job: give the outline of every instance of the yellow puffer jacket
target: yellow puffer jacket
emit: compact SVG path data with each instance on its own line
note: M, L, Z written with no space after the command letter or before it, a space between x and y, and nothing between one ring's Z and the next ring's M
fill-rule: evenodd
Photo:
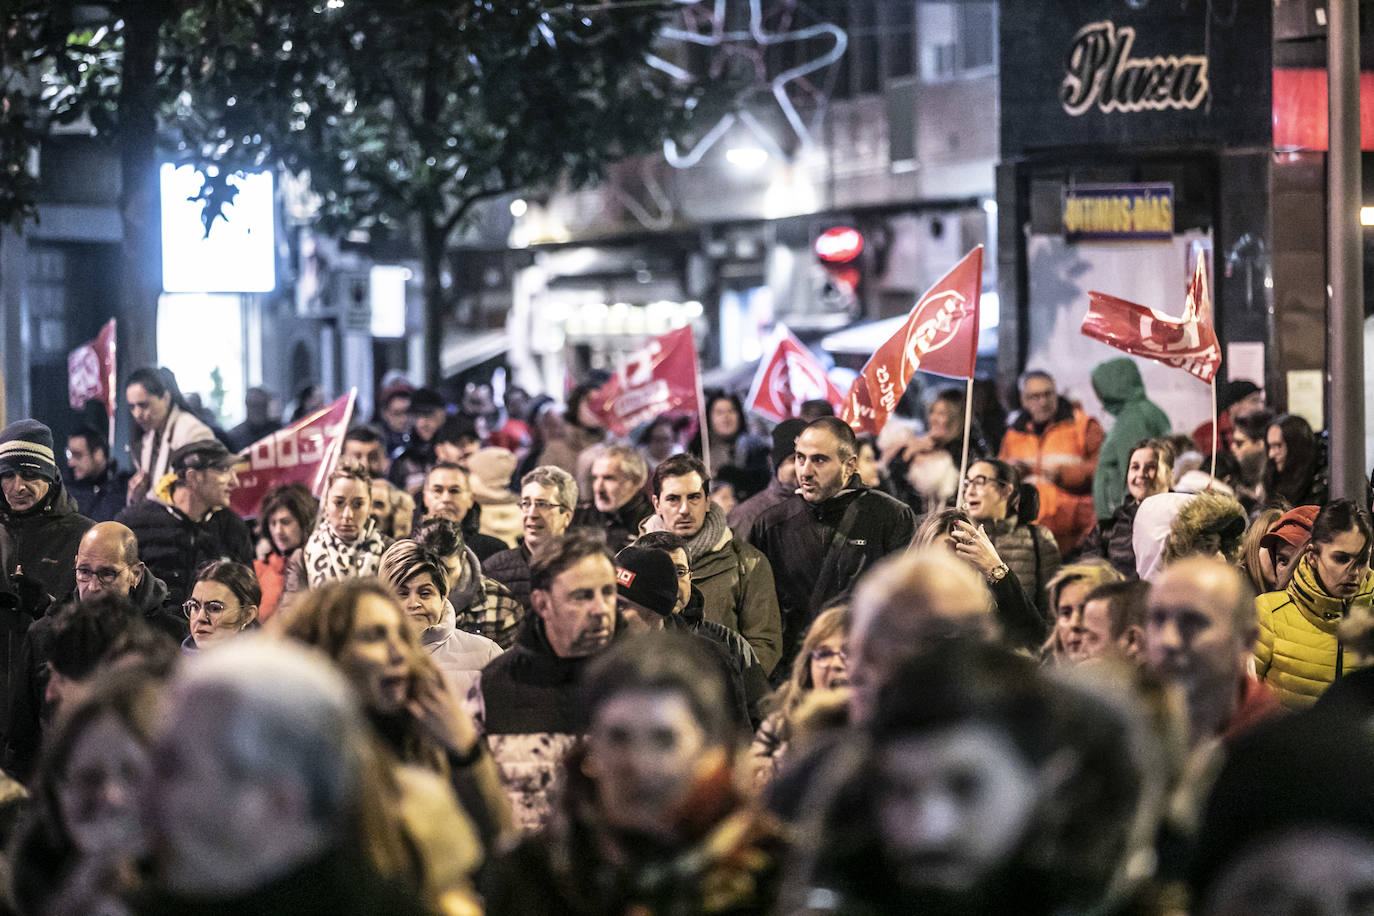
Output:
M1325 593L1308 563L1299 561L1287 591L1267 593L1258 597L1259 635L1255 648L1257 676L1269 684L1286 708L1308 708L1338 677L1355 669L1346 657L1337 634L1339 623L1352 604L1370 605L1374 598L1374 573L1367 575L1356 595L1345 602Z

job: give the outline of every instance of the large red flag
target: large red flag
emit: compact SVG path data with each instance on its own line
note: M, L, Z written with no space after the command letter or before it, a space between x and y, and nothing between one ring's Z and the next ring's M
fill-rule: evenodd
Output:
M698 412L700 408L698 397L700 387L698 358L691 327L687 326L653 339L633 354L611 379L584 401L593 414L614 434L624 436L636 427L668 412Z
M1090 305L1081 327L1082 333L1131 354L1151 359L1188 372L1211 385L1221 362L1221 353L1211 318L1211 303L1204 258L1199 255L1193 278L1188 288L1183 317L1177 320L1142 305L1098 292L1089 292Z
M316 497L323 497L322 489L341 452L343 440L353 413L356 389L299 421L260 440L249 447L244 456L247 467L240 467L238 473L239 486L231 493L230 506L236 514L246 518L255 516L266 492L274 486L291 483L305 484Z
M845 404L842 418L859 432L879 433L917 370L954 378L972 378L977 355L983 248L980 244L922 296L898 331L875 352L856 379Z
M104 325L96 338L75 348L68 354L69 392L69 402L72 409L79 410L90 400L97 400L106 406L107 416L113 417L115 410L116 336L116 321L112 318Z
M829 378L819 360L784 325L779 324L775 331L771 355L761 361L744 407L774 423L798 415L801 404L811 399L824 399L839 409L846 398Z

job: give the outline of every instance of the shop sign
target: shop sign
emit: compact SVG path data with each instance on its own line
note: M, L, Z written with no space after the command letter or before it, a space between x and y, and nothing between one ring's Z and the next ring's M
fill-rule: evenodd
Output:
M1106 113L1197 109L1208 96L1208 56L1192 54L1142 57L1130 57L1137 34L1133 27L1115 25L1112 21L1104 20L1086 24L1075 34L1066 59L1066 72L1061 86L1060 99L1064 111L1075 118L1095 107Z
M1066 187L1063 196L1063 227L1066 241L1119 241L1164 240L1172 238L1174 231L1174 189L1171 182L1104 185L1075 185Z

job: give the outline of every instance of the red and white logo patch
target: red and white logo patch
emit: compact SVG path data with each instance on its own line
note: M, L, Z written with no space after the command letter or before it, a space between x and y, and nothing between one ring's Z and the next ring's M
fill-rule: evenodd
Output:
M617 584L623 586L631 588L637 574L630 570L623 568L617 568Z

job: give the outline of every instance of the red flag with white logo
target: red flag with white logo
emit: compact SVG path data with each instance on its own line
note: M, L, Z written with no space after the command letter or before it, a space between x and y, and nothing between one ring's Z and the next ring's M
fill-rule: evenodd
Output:
M343 440L353 413L356 389L352 389L350 393L293 424L256 442L245 451L242 463L237 467L238 486L231 494L230 508L245 519L255 516L267 491L275 486L292 483L305 484L318 499L323 496L323 488L341 453Z
M69 404L75 410L80 410L88 401L95 400L104 404L108 417L113 417L115 412L116 332L116 321L112 318L104 325L96 338L75 348L68 354L69 392Z
M801 404L808 400L821 399L829 401L838 411L846 398L829 378L820 360L781 323L775 329L771 354L761 361L744 407L774 423L799 415Z
M632 430L666 412L699 412L699 363L691 327L687 326L653 339L632 354L623 366L605 384L590 395L584 403L606 428L619 437L627 435Z
M1212 310L1204 256L1199 256L1187 294L1182 319L1176 319L1142 305L1098 292L1089 292L1090 305L1081 327L1082 333L1133 355L1148 358L1188 372L1206 383L1211 384L1221 363L1221 352L1212 322Z
M972 378L977 355L983 248L980 244L920 298L899 330L879 348L865 365L846 399L842 418L859 432L879 433L917 370L954 378Z

